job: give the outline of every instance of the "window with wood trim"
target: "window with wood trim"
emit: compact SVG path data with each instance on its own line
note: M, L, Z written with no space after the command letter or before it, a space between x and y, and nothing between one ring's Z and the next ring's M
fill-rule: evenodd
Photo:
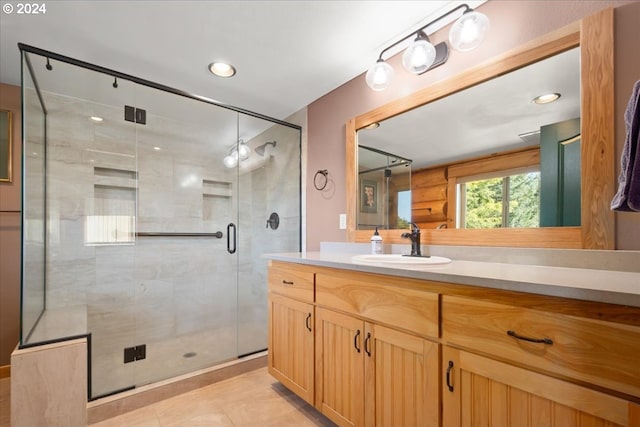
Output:
M465 177L457 180L458 210L458 228L508 228L539 227L540 205L540 175L539 166L531 166L529 167L506 170Z
M520 228L539 227L540 207L540 151L538 146L505 152L450 165L447 168L448 184L449 224L458 228ZM525 190L530 192L525 195Z

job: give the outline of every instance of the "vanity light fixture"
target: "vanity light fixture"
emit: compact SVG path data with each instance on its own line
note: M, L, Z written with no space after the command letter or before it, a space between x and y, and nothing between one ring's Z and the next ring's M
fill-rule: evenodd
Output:
M419 31L415 40L404 52L402 59L403 66L406 70L418 75L427 71L427 70L433 63L436 57L436 49L430 41L427 35L423 31Z
M233 145L228 155L224 157L223 161L224 165L228 168L233 168L237 166L239 162L245 160L249 157L250 153L250 149L246 143L241 139L237 143Z
M230 64L223 62L211 62L208 67L209 71L216 76L226 78L234 76L236 73L236 69Z
M380 125L380 123L378 122L374 122L364 127L363 129L370 130L378 128Z
M404 52L402 58L403 67L408 71L414 74L420 75L431 69L443 64L447 61L449 54L447 42L441 42L434 46L430 41L425 29L455 12L464 9L462 16L452 25L449 34L449 42L453 48L459 51L468 51L474 49L482 43L489 28L489 20L485 15L475 11L466 4L461 4L415 31L382 50L377 61L366 73L366 81L368 86L375 91L381 91L387 88L390 84L394 74L393 68L383 60L383 55L389 50L415 35L415 40Z
M557 93L547 93L549 94L545 94L535 97L532 101L533 103L541 105L542 104L547 104L555 101L561 97L561 94Z

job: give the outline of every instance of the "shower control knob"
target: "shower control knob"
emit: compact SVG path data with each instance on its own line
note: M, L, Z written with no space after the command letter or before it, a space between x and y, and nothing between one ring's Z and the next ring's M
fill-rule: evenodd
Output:
M277 213L273 212L270 216L267 222L266 228L270 228L274 230L278 229L279 223L279 216Z

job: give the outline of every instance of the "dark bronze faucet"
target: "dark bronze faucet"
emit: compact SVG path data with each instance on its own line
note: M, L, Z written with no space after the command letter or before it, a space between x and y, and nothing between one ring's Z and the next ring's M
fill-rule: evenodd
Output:
M411 222L410 224L411 228L410 232L403 233L401 236L403 238L409 238L411 241L411 252L410 256L422 257L420 245L420 229L415 223Z

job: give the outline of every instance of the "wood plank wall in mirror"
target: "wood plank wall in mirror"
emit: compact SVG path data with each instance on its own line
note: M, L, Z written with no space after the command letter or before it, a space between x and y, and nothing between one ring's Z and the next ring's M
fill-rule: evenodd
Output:
M572 145L580 159L580 177L576 184L580 190L572 192L581 208L564 222L569 226L546 226L542 219L539 227L531 228L521 227L480 229L470 228L454 228L459 225L460 208L456 209L456 192L465 181L465 167L460 161L455 168L444 168L444 178L447 191L448 212L432 226L422 227L422 244L566 248L614 249L614 216L609 207L615 184L614 169L615 150L613 104L614 93L613 82L613 9L608 9L542 37L404 98L392 102L348 121L346 127L346 152L347 236L349 241L364 242L370 239L371 230L359 230L356 223L358 184L358 131L373 123L397 116L513 71L572 50L580 55L580 119L571 123L580 135L580 143ZM526 148L508 151L509 161L519 162L522 170L527 170L539 157L539 151ZM387 229L380 232L386 243L406 243L400 236L404 230ZM412 204L413 222L421 222L419 205ZM412 192L416 192L420 181L417 174L412 180ZM483 161L490 163L501 162L494 156L486 155ZM437 167L432 167L433 175L437 179L441 174Z

